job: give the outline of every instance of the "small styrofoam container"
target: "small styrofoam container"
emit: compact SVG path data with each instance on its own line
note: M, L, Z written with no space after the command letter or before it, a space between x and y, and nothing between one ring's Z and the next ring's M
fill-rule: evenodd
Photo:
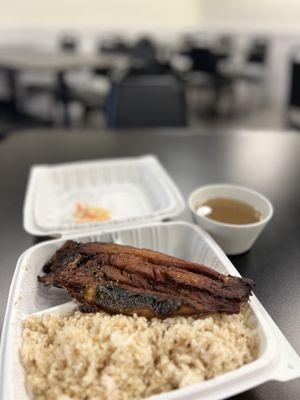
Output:
M192 211L195 222L212 235L212 236L224 251L227 255L235 255L244 253L250 249L273 215L273 207L270 201L264 196L258 192L242 186L229 184L212 184L210 185L202 186L191 193L188 202L190 210ZM198 215L197 210L198 206L202 204L206 201L215 198L230 198L244 202L249 204L260 212L262 218L258 222L246 224L233 224L225 223L211 219L203 215Z
M86 231L99 227L104 228L115 226L121 226L152 221L158 221L176 216L184 210L185 206L182 196L168 174L155 156L149 155L138 157L76 162L52 165L34 165L31 170L25 198L23 214L25 230L31 234L45 236L57 236L71 232ZM100 205L108 209L111 214L111 220L78 223L75 219L75 205L79 202L95 205Z
M74 306L74 302L68 303L71 299L63 290L55 288L46 288L37 282L37 275L41 273L42 266L65 241L65 237L36 245L24 252L18 261L10 290L2 336L0 355L0 398L7 400L29 400L24 383L24 372L20 364L18 353L20 346L22 327L22 322L28 315L36 313L51 312L63 314L70 311ZM260 346L258 358L254 361L234 371L226 373L213 379L159 395L151 396L152 400L195 400L201 398L208 400L226 398L235 394L249 389L269 380L286 381L300 376L300 359L256 297L252 296L250 302L250 306L253 312L253 319L257 326L260 337ZM66 236L84 242L96 241L113 242L151 249L169 254L181 258L206 264L219 272L239 276L237 271L223 252L213 239L198 226L184 222L171 222L167 223L155 223L119 228L111 228L105 231ZM57 306L53 311L48 309Z

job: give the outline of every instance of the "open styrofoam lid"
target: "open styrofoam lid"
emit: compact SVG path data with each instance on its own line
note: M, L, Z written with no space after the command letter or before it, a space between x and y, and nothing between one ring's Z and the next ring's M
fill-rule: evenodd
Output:
M148 155L140 157L85 161L51 165L36 165L31 168L23 210L23 222L25 230L33 235L44 236L58 236L100 228L104 230L111 227L129 225L154 221L159 221L179 215L185 208L183 199L178 189L166 171L156 157L152 155ZM75 207L78 202L86 204L101 206L109 210L111 218L107 221L77 222L75 218Z

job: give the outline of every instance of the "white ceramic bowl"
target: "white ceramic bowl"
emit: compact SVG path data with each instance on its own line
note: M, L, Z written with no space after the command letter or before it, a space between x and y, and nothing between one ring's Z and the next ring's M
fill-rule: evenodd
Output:
M222 248L226 254L233 255L244 253L250 249L257 238L273 215L273 206L267 198L256 191L240 186L228 184L214 184L201 187L192 192L189 198L188 203L194 217L195 222L208 232ZM220 197L230 198L245 202L251 205L260 212L262 219L255 223L245 224L241 225L218 222L196 213L198 206L210 199Z

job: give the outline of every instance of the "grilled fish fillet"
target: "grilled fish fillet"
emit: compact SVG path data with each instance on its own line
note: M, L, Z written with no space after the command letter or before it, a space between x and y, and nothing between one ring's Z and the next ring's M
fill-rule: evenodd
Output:
M154 251L110 243L95 242L87 243L80 243L73 241L67 241L52 257L43 268L44 275L37 278L45 285L52 285L65 289L80 304L83 311L94 312L101 310L111 313L119 313L129 315L136 314L140 316L164 318L181 315L205 315L217 312L231 314L240 312L242 305L248 301L254 284L252 280L228 275L224 275L204 265L187 261Z

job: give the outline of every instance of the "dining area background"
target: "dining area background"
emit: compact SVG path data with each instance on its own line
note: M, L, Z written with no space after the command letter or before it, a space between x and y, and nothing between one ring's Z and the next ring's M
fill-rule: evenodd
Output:
M114 242L116 246L126 244L148 248L199 263L203 267L207 259L218 272L242 276L254 294L250 301L256 321L262 321L258 333L262 344L258 360L207 381L184 387L173 383L172 391L159 395L158 399L213 399L228 398L239 400L299 399L300 354L300 271L299 266L300 216L300 4L295 0L225 0L98 0L2 1L0 16L0 180L2 189L0 199L0 330L2 334L0 352L0 400L25 400L24 374L16 360L21 326L28 315L39 315L44 309L61 307L60 299L71 300L57 288L40 288L36 276L41 270L41 260L55 260L53 253L67 239L89 241L96 237ZM207 213L206 200L226 201L231 195L236 207L253 205L257 220L239 225L221 219L213 221L201 213L201 203ZM71 394L60 376L58 382L66 387L64 392L48 390L45 400L80 398L79 392ZM42 353L23 351L31 366L42 366ZM182 368L183 380L191 378L188 369L195 361L171 349L170 354L179 354L189 367ZM32 384L44 391L49 376L43 364L43 385L35 377ZM206 285L216 272L206 272L200 283ZM110 375L103 385L113 391L116 386ZM178 375L176 360L169 381ZM142 274L137 281L146 288L147 282ZM205 352L203 370L210 363ZM38 331L55 332L44 325ZM87 392L90 399L99 398L92 392ZM213 295L213 301L220 302L222 297ZM161 392L162 383L151 394ZM63 306L73 310L74 302ZM206 308L212 299L206 296ZM29 322L26 337L33 325ZM43 267L49 273L49 262ZM209 192L211 198L200 197ZM149 259L142 267L149 267Z
M86 129L161 126L185 126L215 128L219 131L231 128L297 129L299 100L297 79L299 43L297 28L297 15L300 11L295 1L289 0L290 7L281 5L280 1L247 2L242 6L236 1L227 2L226 13L218 0L209 2L197 0L183 1L147 1L142 3L135 0L103 2L91 1L87 7L81 0L45 3L30 0L25 8L16 1L2 4L0 48L0 131L2 136L28 126L61 127ZM160 110L152 110L148 103Z

